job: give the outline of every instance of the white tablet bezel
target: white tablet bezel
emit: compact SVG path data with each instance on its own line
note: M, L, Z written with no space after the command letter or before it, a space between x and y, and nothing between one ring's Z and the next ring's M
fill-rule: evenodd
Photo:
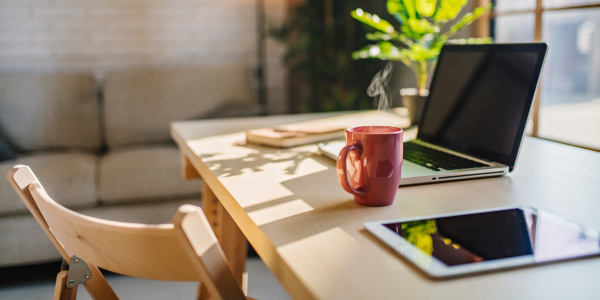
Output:
M475 263L452 266L448 266L436 258L425 253L403 238L388 228L383 224L395 223L464 215L513 209L520 209L526 212L531 212L537 215L541 212L538 209L523 205L502 207L450 213L417 217L385 220L368 222L364 223L365 228L402 256L407 259L427 274L435 278L442 278L483 272L529 265L546 263L550 261L537 261L534 255L527 255L516 257L486 261ZM600 249L597 253L562 259L557 260L567 260L596 255L600 255Z

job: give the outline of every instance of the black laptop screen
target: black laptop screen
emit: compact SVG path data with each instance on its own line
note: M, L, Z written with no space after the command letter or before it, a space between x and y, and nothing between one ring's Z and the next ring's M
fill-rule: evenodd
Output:
M546 44L495 44L490 45L449 45L442 49L431 85L430 94L427 101L418 135L419 139L465 153L502 163L509 166L511 171L515 165L519 149L547 48Z

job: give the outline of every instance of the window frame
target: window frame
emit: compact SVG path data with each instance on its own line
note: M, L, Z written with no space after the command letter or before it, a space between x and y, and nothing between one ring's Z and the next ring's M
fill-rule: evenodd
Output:
M542 26L543 28L542 20L545 12L550 11L562 11L578 9L587 9L600 8L600 0L596 1L599 3L580 5L570 5L548 8L543 8L543 0L536 0L535 6L533 9L521 10L510 10L499 12L493 10L484 16L474 24L474 37L487 37L492 36L494 28L494 22L497 16L517 15L534 14L534 33L533 42L542 42ZM539 125L540 92L537 92L533 104L532 121L532 127L531 136L538 137ZM494 4L497 0L475 0L476 7L477 6L487 5L491 3ZM597 149L591 149L593 150L600 151ZM582 147L588 149L590 148Z

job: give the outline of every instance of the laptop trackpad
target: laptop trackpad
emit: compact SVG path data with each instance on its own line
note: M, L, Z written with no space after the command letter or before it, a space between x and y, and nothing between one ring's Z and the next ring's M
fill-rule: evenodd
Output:
M419 165L411 162L405 159L403 162L402 167L401 178L407 178L423 176L432 175L437 173L441 173L435 171Z

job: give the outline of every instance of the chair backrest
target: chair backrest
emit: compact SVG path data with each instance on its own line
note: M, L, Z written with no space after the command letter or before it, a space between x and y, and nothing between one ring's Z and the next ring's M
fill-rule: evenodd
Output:
M174 216L171 224L153 225L127 223L104 220L79 214L61 206L50 198L29 167L20 164L9 171L7 177L66 261L75 254L86 262L115 273L147 279L182 281L200 281L205 284L213 299L245 299L242 289L237 283L212 230L202 211L199 207L188 205L181 206Z

